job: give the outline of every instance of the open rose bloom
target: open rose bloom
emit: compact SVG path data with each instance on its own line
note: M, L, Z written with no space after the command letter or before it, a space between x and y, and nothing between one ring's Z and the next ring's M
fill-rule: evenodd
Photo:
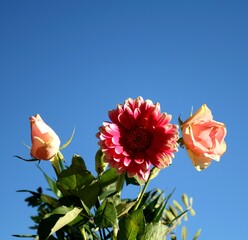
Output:
M123 105L119 104L116 109L109 111L109 117L112 122L104 122L102 126L99 128L100 132L96 135L100 139L99 144L105 156L105 161L112 167L116 169L118 174L126 172L128 177L132 177L136 175L141 179L147 180L150 172L150 164L160 169L170 165L175 152L179 149L177 148L178 132L178 126L170 123L171 117L172 116L165 113L161 113L159 103L153 104L152 100L145 100L141 97L134 99L128 98Z
M30 117L31 137L32 145L30 155L31 153L31 156L37 159L50 160L59 150L60 144L60 140L56 133L43 121L39 114Z
M202 170L208 167L212 160L219 161L221 156L225 153L226 149L226 144L224 140L226 133L226 128L224 124L213 120L213 117L210 109L204 104L194 113L191 117L181 124L181 128L183 140L185 146L188 154L194 165L197 170Z

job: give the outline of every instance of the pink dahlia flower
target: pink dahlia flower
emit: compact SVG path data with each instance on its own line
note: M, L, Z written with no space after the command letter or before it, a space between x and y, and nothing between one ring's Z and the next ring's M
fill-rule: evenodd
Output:
M178 134L178 126L170 123L171 117L172 116L165 113L161 113L159 103L153 104L152 100L145 100L145 102L141 96L135 99L128 98L123 105L119 104L116 109L109 111L109 117L112 122L104 122L102 126L99 128L100 132L96 135L100 139L99 144L105 155L105 162L109 163L110 167L115 168L118 174L126 172L128 177L132 177L136 175L141 179L147 180L150 172L150 164L160 169L167 167L171 164L174 153L178 150L177 146Z

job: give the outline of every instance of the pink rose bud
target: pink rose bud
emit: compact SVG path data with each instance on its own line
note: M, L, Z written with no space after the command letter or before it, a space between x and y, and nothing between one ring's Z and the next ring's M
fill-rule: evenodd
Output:
M43 121L39 114L30 117L31 134L31 138L32 144L30 155L35 158L37 159L50 160L59 150L60 144L60 140L56 133Z
M197 170L200 171L206 168L210 165L212 160L219 161L221 156L225 153L226 149L226 144L224 140L227 132L226 128L224 124L213 120L213 117L210 109L204 104L191 116L191 117L181 124L181 128L183 140L185 146L188 154L194 165Z

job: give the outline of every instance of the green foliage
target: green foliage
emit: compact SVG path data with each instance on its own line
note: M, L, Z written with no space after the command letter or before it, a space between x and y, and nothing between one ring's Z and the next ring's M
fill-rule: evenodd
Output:
M74 155L70 166L61 168L56 180L52 179L40 168L49 186L55 197L43 193L41 188L38 188L36 192L27 190L20 191L32 195L25 199L29 206L37 208L37 215L32 217L35 224L32 228L37 230L37 235L12 235L16 237L30 237L36 240L50 240L54 239L61 240L81 239L103 240L111 239L116 240L157 240L164 239L170 235L171 239L176 239L175 229L187 215L187 211L194 215L195 213L192 207L193 200L184 193L182 197L183 206L175 200L169 203L174 191L167 195L159 189L155 189L145 192L148 183L140 182L135 178L129 179L125 175L119 176L114 169L96 169L97 175L96 177L87 169L83 159L78 155ZM128 186L130 184L141 187L141 191L137 199L121 199L121 191L124 180ZM181 235L183 240L186 240L187 232L187 228L183 226ZM196 240L201 233L199 229L192 240ZM151 178L156 176L159 172L155 169L152 173ZM98 152L96 158L102 158L102 153Z
M145 228L145 222L143 213L141 209L137 209L139 210L136 210L130 214L129 214L123 218L120 219L119 226L119 231L117 237L118 240L133 240L138 238L136 237L140 234L141 236L144 232Z

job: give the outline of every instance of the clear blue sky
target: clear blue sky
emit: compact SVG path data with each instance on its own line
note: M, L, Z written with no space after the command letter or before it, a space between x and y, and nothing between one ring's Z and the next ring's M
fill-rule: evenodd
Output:
M0 90L1 112L1 195L0 200L1 224L0 238L5 240L14 239L11 234L31 232L28 228L32 223L29 216L35 212L24 203L27 194L15 192L20 189L36 190L38 186L47 186L43 176L34 163L28 163L12 157L18 155L29 158L29 151L22 143L30 144L29 116L39 113L61 138L62 142L67 142L75 125L76 133L72 144L62 152L69 163L74 152L82 155L87 163L90 170L94 170L94 155L98 147L95 135L102 121L108 120L107 111L130 97L142 96L155 102L160 102L162 110L173 115L172 123L177 123L178 115L183 114L181 119L186 119L190 113L192 106L196 109L204 103L211 109L216 120L226 123L228 131L226 139L228 148L219 163L213 162L209 168L202 172L196 172L183 148L177 153L172 165L166 169L151 183L150 187L157 187L169 192L176 186L174 198L178 199L184 191L194 198L194 205L197 215L189 220L187 225L191 238L198 228L202 228L201 240L221 239L225 240L244 239L247 235L248 194L247 181L247 128L246 124L248 116L247 97L248 67L248 2L244 0L198 0L180 1L158 0L154 1L138 0L116 1L112 0L100 1L66 1L0 0ZM49 162L41 162L41 166L50 176L54 176Z

